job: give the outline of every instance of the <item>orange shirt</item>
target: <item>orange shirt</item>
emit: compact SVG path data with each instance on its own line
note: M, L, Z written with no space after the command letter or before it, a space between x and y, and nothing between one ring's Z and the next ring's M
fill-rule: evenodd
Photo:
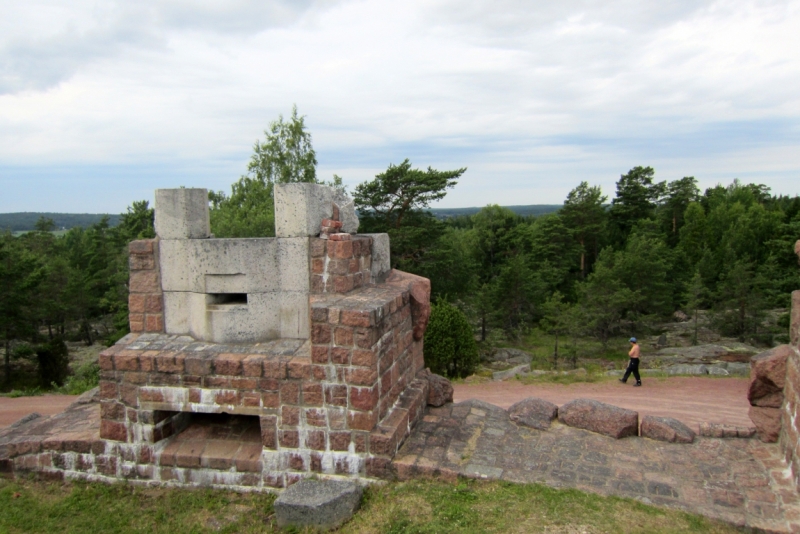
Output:
M640 348L638 344L633 344L632 348L631 349L628 354L630 358L639 358L640 354Z

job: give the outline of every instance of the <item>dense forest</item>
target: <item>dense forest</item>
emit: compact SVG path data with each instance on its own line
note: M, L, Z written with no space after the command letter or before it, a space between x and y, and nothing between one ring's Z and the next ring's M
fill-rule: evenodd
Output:
M800 197L773 196L765 185L734 182L700 191L693 176L669 182L656 180L654 168L637 166L620 176L612 200L598 187L583 181L570 191L560 209L552 213L522 216L507 208L490 204L474 214L437 217L429 211L430 204L443 198L467 169L444 171L415 169L407 159L352 190L361 219L360 232L387 232L391 235L393 267L431 278L435 313L464 316L480 344L499 338L512 343L534 327L567 339L590 336L604 343L616 335L643 335L679 310L690 318L699 310L708 310L718 331L754 344L771 346L783 336L763 326L765 310L788 307L790 291L800 288L800 271L792 246L800 236ZM127 242L153 236L153 211L146 201L136 201L112 228L106 218L86 228L73 228L60 236L53 235L54 221L41 216L34 231L15 237L8 231L0 235L0 338L3 345L5 385L11 384L11 363L20 358L37 360L42 385L62 384L66 371L64 340L112 343L127 332ZM246 174L233 184L231 193L210 191L212 232L218 237L274 236L273 184L302 181L343 187L341 177L325 183L316 177L316 157L303 119L295 110L286 122L283 117L271 124L264 142L257 142Z

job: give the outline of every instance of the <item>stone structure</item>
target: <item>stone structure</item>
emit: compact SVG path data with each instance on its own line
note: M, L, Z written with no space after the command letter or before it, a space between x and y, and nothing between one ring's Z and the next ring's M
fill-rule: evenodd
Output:
M800 487L800 290L792 292L790 323L790 350L786 362L786 375L783 393L783 404L781 410L781 424L779 440L787 462L791 464L794 483ZM800 262L800 240L798 240L794 248Z
M423 413L428 400L430 374L423 372L422 339L430 310L429 280L389 269L388 235L357 235L358 220L351 200L330 188L314 184L284 184L275 187L276 238L215 239L210 235L207 191L202 189L157 190L155 206L157 238L130 243L130 334L101 354L99 434L90 421L80 434L35 440L48 430L31 425L5 462L13 470L37 470L54 476L106 480L124 478L173 485L203 485L254 490L283 488L314 473L325 477L370 478L389 476L392 457ZM94 417L91 404L65 413L64 418Z
M276 499L274 506L277 523L280 528L293 527L310 527L321 530L330 530L338 527L352 517L359 507L363 489L356 483L351 481L315 480L306 479L293 485Z

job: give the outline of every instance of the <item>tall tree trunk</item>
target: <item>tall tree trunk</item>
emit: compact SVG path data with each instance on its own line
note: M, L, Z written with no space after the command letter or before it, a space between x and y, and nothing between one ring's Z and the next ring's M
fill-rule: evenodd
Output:
M586 274L585 263L585 251L584 244L585 246L585 241L582 237L580 240L581 250L580 262L581 278L585 278Z
M558 332L556 329L555 334L555 340L554 353L553 358L554 370L557 370L558 362L558 341L559 339Z
M4 336L6 336L4 344L5 346L4 365L5 379L5 383L8 384L10 383L10 346L9 333L7 328Z

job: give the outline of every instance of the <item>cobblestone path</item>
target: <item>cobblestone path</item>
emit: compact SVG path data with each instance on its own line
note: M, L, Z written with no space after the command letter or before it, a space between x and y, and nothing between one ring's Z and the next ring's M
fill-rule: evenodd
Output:
M569 487L603 494L634 498L646 503L676 508L739 525L777 532L800 532L800 500L788 474L787 467L776 444L765 444L756 439L727 439L697 438L693 444L673 444L635 437L618 440L554 422L549 431L539 431L515 425L502 408L477 400L468 401L430 409L400 450L394 462L399 478L433 476L453 480L460 476L503 480L524 483L538 482L557 487Z

